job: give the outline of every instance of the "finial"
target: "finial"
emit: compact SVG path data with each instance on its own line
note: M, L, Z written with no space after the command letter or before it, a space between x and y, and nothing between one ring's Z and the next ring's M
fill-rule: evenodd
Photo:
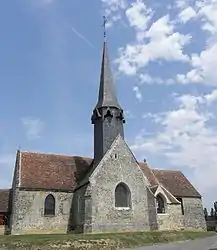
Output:
M21 146L19 145L18 144L17 152L20 152L21 150Z
M103 22L104 36L104 40L106 37L106 26L107 20L106 16L103 16Z

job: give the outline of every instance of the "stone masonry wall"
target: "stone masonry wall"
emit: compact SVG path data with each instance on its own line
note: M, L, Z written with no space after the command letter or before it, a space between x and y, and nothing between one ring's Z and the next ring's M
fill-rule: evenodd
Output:
M71 204L73 195L72 193L58 192L34 191L24 191L16 190L16 200L14 200L14 208L13 212L11 230L12 228L11 234L25 234L48 233L66 233L68 227ZM44 216L44 203L45 199L48 194L52 194L55 198L56 207L55 216Z
M157 215L159 230L178 230L182 228L184 228L184 223L183 218L184 220L181 210L181 205L179 204L167 204L166 211L166 213L164 214L159 214Z
M155 199L153 195L148 195L148 181L139 167L128 147L121 137L119 137L97 167L90 178L92 193L92 232L97 232L128 231L149 230L157 225ZM125 183L129 188L131 192L132 207L128 209L115 208L115 187L121 182ZM150 226L150 222L152 222L152 226Z
M72 224L73 228L77 233L81 232L90 233L92 232L92 201L90 184L81 187L77 190L76 191L73 197L73 203L72 218L73 216Z
M0 226L0 235L4 235L5 233L5 227L1 225Z
M199 198L183 198L184 214L184 224L186 229L193 229L206 230L206 223L203 210L202 200Z

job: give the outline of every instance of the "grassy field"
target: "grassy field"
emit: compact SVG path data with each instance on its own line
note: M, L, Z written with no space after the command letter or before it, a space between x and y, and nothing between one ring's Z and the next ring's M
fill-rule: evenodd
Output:
M161 232L158 231L154 232L136 232L122 233L100 234L94 234L84 235L80 234L60 235L34 235L12 236L0 236L0 250L13 250L11 249L24 250L44 250L57 249L59 250L64 249L75 250L87 249L92 250L111 249L117 249L129 247L143 246L143 245L167 242L187 240L191 240L199 238L209 237L216 234L213 232L203 232L173 231L169 231Z

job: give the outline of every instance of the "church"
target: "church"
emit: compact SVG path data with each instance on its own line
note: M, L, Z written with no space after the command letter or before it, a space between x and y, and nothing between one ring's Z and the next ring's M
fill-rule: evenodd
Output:
M124 112L119 103L116 93L109 61L107 40L103 44L99 92L97 104L93 109L91 120L94 128L94 147L93 158L79 156L50 154L33 152L17 151L12 184L10 189L0 190L0 234L10 234L14 235L25 234L88 233L163 230L206 230L206 224L203 211L202 198L200 194L181 171L151 169L146 162L138 162L124 139Z

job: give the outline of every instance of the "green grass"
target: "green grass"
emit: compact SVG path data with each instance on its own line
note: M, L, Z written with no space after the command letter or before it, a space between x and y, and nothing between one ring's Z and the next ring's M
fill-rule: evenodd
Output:
M133 232L121 233L99 234L92 234L84 235L80 234L60 235L36 235L8 236L0 236L0 248L3 247L8 250L16 249L19 250L39 250L43 250L58 249L56 250L67 249L71 250L80 249L78 250L85 249L95 250L102 249L118 249L122 248L131 247L141 246L149 244L162 243L175 241L190 240L212 236L216 234L213 232L204 232L182 231L156 231L152 232Z

